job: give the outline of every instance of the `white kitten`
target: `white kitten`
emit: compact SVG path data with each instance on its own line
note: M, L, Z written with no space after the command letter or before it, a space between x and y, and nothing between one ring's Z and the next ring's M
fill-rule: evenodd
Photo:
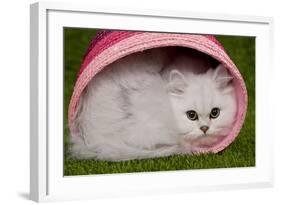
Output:
M198 54L187 53L178 57L172 62L168 56L173 56L176 52L165 49L153 49L153 50L128 56L110 65L101 72L89 83L79 102L79 111L75 120L76 125L80 132L80 136L73 136L73 145L71 149L73 156L80 158L93 158L114 161L158 157L181 153L192 153L192 147L190 141L204 137L219 135L226 135L231 127L236 111L236 102L233 87L230 82L231 78L225 69L221 66L215 69L208 69L207 60Z

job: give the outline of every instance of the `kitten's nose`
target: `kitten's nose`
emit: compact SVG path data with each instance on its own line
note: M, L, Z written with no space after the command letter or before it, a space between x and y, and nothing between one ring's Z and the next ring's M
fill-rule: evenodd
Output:
M205 126L201 126L200 128L205 134L209 128L210 127L203 125Z

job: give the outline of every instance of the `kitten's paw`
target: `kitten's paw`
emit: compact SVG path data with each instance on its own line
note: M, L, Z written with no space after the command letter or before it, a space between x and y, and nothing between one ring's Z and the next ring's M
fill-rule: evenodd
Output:
M218 142L222 140L223 136L208 136L206 137L202 137L192 141L191 145L200 149L201 148L209 148L213 146L218 143Z
M198 151L189 141L185 141L185 142L181 144L180 153L183 154L192 154L197 152Z

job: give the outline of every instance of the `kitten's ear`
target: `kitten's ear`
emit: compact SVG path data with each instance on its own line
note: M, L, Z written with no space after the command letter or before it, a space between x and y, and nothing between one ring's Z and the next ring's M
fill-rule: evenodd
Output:
M218 83L219 87L224 87L228 85L233 79L233 78L228 72L226 68L221 64L219 65L218 65L213 74L213 76L214 80Z
M178 96L183 94L186 86L187 86L186 81L184 76L180 71L176 70L171 70L169 76L168 91L170 94Z

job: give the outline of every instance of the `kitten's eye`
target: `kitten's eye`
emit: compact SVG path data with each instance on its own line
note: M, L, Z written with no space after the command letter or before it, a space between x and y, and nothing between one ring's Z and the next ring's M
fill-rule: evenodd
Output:
M210 118L214 119L218 117L220 114L220 109L218 108L214 108L211 110L210 117Z
M189 110L191 111L187 111L186 114L189 119L193 121L197 120L198 119L198 115L197 114L194 110Z

